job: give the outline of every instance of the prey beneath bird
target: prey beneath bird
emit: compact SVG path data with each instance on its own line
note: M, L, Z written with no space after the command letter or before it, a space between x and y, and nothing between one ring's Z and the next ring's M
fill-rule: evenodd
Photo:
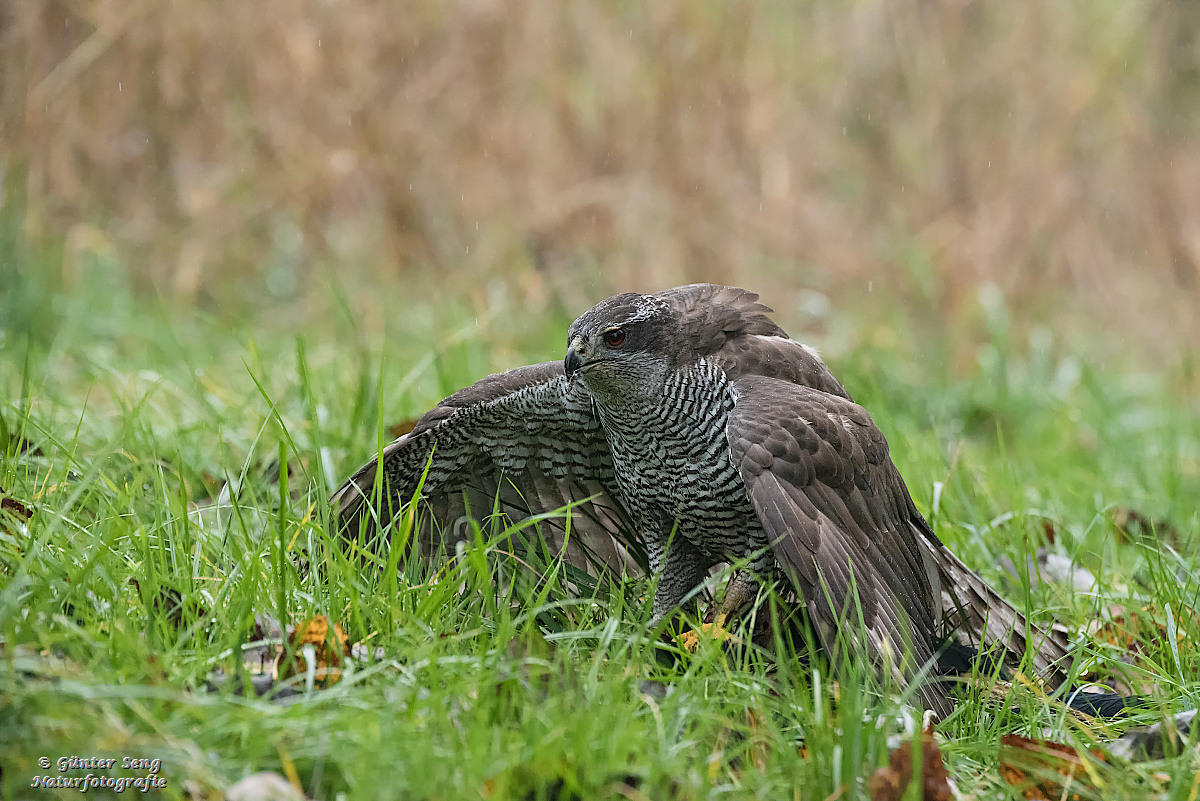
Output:
M429 551L466 536L454 528L469 509L491 510L494 498L526 517L590 499L573 507L569 540L558 530L547 535L549 548L582 565L584 553L619 571L627 561L625 546L636 540L658 577L654 614L668 614L723 561L746 564L730 579L719 613L729 619L754 602L760 580L788 581L806 608L819 642L828 649L840 632L877 667L908 681L935 659L947 631L969 646L992 648L1013 668L1030 652L1034 667L1050 688L1063 682L1070 660L1063 639L1036 628L948 550L921 516L889 455L887 442L866 411L854 403L814 350L787 337L752 291L697 283L652 294L622 294L602 301L571 324L565 361L531 365L486 378L448 397L347 481L332 499L344 536L374 539L420 490L421 547ZM925 681L917 690L927 707L944 716L952 706L943 686Z

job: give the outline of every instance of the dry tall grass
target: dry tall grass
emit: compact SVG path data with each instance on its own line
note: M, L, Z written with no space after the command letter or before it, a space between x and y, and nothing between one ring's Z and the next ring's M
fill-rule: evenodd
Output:
M476 279L503 275L532 290L548 279L561 293L583 281L579 305L599 289L659 286L704 278L791 290L804 285L842 297L882 290L953 320L970 308L980 281L996 282L1018 308L1045 315L1057 289L1147 340L1200 340L1200 80L1200 6L1168 0L991 3L951 0L605 3L539 0L392 3L382 0L23 0L2 5L0 163L27 188L31 228L70 231L79 248L95 240L94 223L156 283L188 295L283 259L303 270L336 263L369 279L383 272L429 270Z

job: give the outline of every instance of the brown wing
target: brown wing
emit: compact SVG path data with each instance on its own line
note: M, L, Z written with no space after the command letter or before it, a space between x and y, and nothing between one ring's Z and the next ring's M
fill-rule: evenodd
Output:
M782 329L767 316L773 309L758 302L759 295L744 289L713 284L692 284L659 292L654 295L674 309L685 339L694 349L698 357L716 352L730 339L747 335L787 336Z
M886 481L896 484L889 490L915 530L926 571L930 573L935 594L935 629L973 647L1000 648L1006 665L1017 670L1028 654L1040 678L1053 689L1066 680L1071 661L1065 629L1056 624L1049 631L1029 623L1024 615L946 548L916 509L906 488L887 455L886 445L879 434L887 467ZM731 380L759 375L818 390L849 401L850 396L813 349L783 336L750 334L729 338L712 357ZM814 423L823 416L813 413ZM870 426L874 436L879 432Z
M773 310L759 301L759 295L740 288L710 284L694 284L660 292L655 296L674 308L685 336L684 340L697 357L710 357L732 380L749 374L777 378L788 382L814 388L848 399L849 395L812 348L789 338L786 332L767 316Z
M848 400L852 400L844 387L838 382L814 349L784 336L747 335L729 340L712 358L724 371L728 378L735 379L745 376L759 376L779 379L786 382L815 389Z
M889 455L885 439L862 408L843 398L773 378L750 376L733 381L736 400L726 428L732 457L780 565L804 599L824 645L831 646L836 633L854 640L855 625L843 626L861 613L868 641L860 644L877 663L889 663L899 675L910 676L934 657L936 600L919 549L917 530L919 516ZM932 709L949 710L942 691L928 686L921 692Z
M359 470L334 495L331 502L343 538L359 538L367 550L379 550L383 532L394 517L407 508L420 486L418 542L423 553L438 551L470 536L468 517L487 518L497 500L501 510L514 519L546 514L572 503L566 559L577 567L591 569L600 564L616 570L636 569L627 549L635 546L632 527L614 492L612 459L588 397L564 377L562 362L550 362L521 368L487 378L449 397L421 418L413 430L397 439ZM538 527L554 554L563 548L567 521L561 517L539 521Z

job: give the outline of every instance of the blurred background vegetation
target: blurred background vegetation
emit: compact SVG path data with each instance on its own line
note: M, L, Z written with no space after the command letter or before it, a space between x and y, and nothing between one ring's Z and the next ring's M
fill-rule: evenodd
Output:
M899 338L944 337L954 344L950 360L973 366L976 346L989 335L980 290L1003 299L1017 329L1049 324L1071 345L1171 362L1200 338L1200 5L1165 0L997 4L959 0L601 3L539 0L390 3L384 0L24 0L0 6L0 159L5 217L29 243L49 243L53 258L10 262L2 270L50 270L42 279L69 292L90 264L161 296L222 310L259 311L339 288L368 323L401 313L413 303L455 296L483 311L503 297L514 309L536 313L550 304L576 314L607 293L705 280L740 284L762 292L790 324L819 327L830 308L851 310L864 322L892 308L904 311Z

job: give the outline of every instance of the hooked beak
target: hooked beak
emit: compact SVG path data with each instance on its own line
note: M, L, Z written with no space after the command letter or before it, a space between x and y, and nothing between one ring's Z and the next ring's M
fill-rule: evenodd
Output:
M567 378L571 378L577 371L583 367L585 363L583 359L577 352L574 347L568 349L564 362L564 368Z

